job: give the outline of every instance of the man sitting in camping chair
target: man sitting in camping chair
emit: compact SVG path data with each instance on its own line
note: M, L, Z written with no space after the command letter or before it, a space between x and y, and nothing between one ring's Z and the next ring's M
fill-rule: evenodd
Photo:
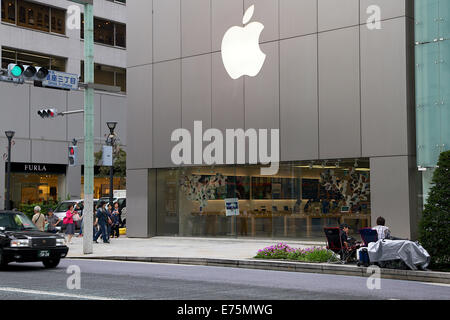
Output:
M341 231L340 235L343 249L345 249L346 253L346 262L350 259L355 259L356 261L356 250L360 247L361 243L351 236L349 234L349 230L350 228L348 224L344 223L340 225L340 229Z
M340 225L341 233L341 240L344 246L348 248L350 248L356 245L357 243L356 239L352 237L348 234L349 232L349 225L345 223L344 223Z
M332 227L324 228L328 243L327 248L328 249L338 254L339 254L341 262L345 263L352 259L356 259L356 250L359 246L359 243L353 238L348 235L349 227L347 224L343 224L339 227Z

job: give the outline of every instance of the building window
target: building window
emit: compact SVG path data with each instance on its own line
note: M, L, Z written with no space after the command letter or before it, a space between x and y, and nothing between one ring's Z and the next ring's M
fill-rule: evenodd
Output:
M114 86L120 87L122 92L126 92L126 69L98 64L94 64L94 83L99 84ZM84 83L84 61L81 61L81 78Z
M65 34L65 10L58 9L43 5L22 0L2 0L2 21L15 24L22 27L48 32L61 34Z
M2 21L10 23L15 23L16 21L16 9L15 0L3 0L2 3L1 11L1 15Z
M94 18L94 42L97 43L126 48L126 25L121 23L114 22L107 20L98 18ZM80 37L84 40L84 16L82 13L82 23Z
M66 59L64 58L58 57L37 53L26 51L18 50L10 48L2 47L2 62L1 64L2 68L6 69L10 63L16 63L26 65L30 65L44 67L50 70L60 71L65 72L66 68Z

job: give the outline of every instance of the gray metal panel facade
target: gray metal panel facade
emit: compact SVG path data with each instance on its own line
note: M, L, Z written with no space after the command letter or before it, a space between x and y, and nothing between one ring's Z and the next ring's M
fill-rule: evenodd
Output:
M153 39L153 57L139 57L148 54L148 42L141 51L138 46L130 47L132 60L127 63L136 67L128 68L128 82L130 86L140 83L138 88L129 90L128 140L138 142L148 136L152 136L152 146L147 142L142 155L129 155L128 170L147 168L173 167L170 160L171 149L170 132L182 126L190 128L194 120L204 120L204 127L210 126L223 130L227 128L280 128L281 161L363 157L405 157L409 160L416 153L408 144L415 135L414 119L412 102L414 77L407 76L413 54L408 45L411 29L408 24L411 6L403 0L376 0L372 2L363 0L279 0L239 0L183 1L180 7L180 0L153 0L153 19L146 19L137 8L144 10L150 5L134 0L127 4L129 14L135 13L128 23L128 38L142 38L142 34L148 34L148 39ZM222 38L228 28L242 23L242 16L250 4L255 4L255 13L251 21L261 22L265 26L260 39L262 51L268 56L259 75L232 80L223 66L220 50ZM365 24L369 16L366 12L367 6L375 3L381 7L382 30L369 31ZM377 189L387 183L390 170L371 159ZM389 215L387 206L376 195L373 200L372 216ZM400 183L411 198L413 192L409 185L413 178L410 171ZM414 210L414 205L403 206L401 217ZM195 23L191 22L193 12L201 15ZM147 61L146 65L138 65L133 61ZM200 26L208 27L212 30L200 30ZM205 52L211 41L211 52ZM147 119L150 113L154 114L152 120ZM400 203L407 199L403 194ZM180 58L187 55L200 56Z

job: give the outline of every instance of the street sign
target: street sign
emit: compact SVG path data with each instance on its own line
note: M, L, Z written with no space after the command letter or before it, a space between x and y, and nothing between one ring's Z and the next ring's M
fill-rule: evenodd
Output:
M42 85L45 87L51 87L63 89L74 90L78 90L79 86L78 88L79 79L78 75L58 71L50 70L49 71L48 75L46 79L42 81Z
M239 216L239 206L238 199L236 198L227 198L226 200L225 198L226 216Z
M113 147L111 146L103 146L103 166L112 166L113 164Z

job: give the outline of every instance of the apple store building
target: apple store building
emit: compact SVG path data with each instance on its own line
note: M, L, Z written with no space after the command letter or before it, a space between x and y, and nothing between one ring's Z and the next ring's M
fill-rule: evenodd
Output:
M415 238L422 205L422 180L417 167L416 152L414 20L413 1L397 0L348 0L164 0L142 1L128 1L128 82L127 231L130 237L174 236L191 237L244 237L284 239L324 239L323 227L348 223L355 233L360 228L374 225L377 217L383 216L393 233L401 237Z

